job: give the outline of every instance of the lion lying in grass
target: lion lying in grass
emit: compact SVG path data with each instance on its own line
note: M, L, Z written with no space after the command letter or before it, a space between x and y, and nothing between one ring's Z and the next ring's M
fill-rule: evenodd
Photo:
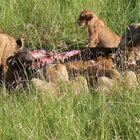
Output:
M118 80L120 80L120 74L116 69L113 63L113 62L112 58L106 57L101 57L103 56L99 57L98 57L96 61L92 63L91 64L91 60L85 62L81 61L69 62L65 64L68 70L68 72L70 76L70 77L74 77L78 75L82 75L86 77L87 77L88 82L89 86L94 86L95 82L96 84L96 79L98 79L100 77L105 76L111 79ZM83 65L82 64L86 66L82 67L81 66Z

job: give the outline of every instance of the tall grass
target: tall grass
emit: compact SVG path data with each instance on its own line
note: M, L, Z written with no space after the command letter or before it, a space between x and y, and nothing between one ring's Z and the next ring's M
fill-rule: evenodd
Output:
M0 135L1 139L6 140L12 139L17 140L21 139L25 140L29 139L38 140L44 139L65 140L73 139L76 140L83 140L87 139L92 140L96 139L99 140L139 140L140 136L140 100L139 91L135 90L131 91L120 89L119 91L109 94L101 93L103 94L95 94L97 93L89 94L82 93L79 95L75 95L72 91L66 94L60 98L53 97L45 93L40 92L33 90L29 92L25 91L10 95L2 94L0 98L1 111L0 116L1 121L0 122L1 129L0 130Z
M24 34L28 43L29 47L36 47L38 44L38 47L46 47L44 48L51 47L58 48L64 47L66 43L75 44L79 43L83 43L83 44L87 42L87 34L86 30L78 27L77 22L76 24L80 11L83 9L87 9L95 11L108 25L110 27L116 32L120 35L123 33L127 25L133 22L138 22L140 18L139 0L99 0L23 0L0 0L0 25L1 29L13 35L18 37Z
M75 95L74 91L62 91L62 96L59 98L51 96L48 92L40 92L33 89L13 92L8 93L3 87L0 91L0 139L5 140L25 140L29 139L34 140L41 140L45 139L58 140L87 140L85 139L92 140L140 140L140 89L128 90L122 88L109 94L104 93L98 94L96 92L86 93L83 92L79 95ZM37 48L37 47L41 48L62 49L68 45L66 44L74 44L76 48L79 43L86 44L87 40L87 32L85 28L83 29L79 28L76 22L80 12L83 9L87 9L94 10L107 24L111 28L120 35L123 33L127 25L140 20L140 0L0 0L0 29L16 37L25 36L27 45L28 47Z

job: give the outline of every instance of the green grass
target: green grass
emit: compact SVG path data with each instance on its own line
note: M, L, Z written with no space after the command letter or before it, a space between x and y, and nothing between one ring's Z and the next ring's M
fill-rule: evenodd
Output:
M133 22L138 22L140 19L140 4L139 0L82 0L11 0L0 0L0 26L2 30L9 33L19 38L22 34L26 37L26 41L29 47L42 47L46 48L50 47L55 49L56 48L64 48L66 43L72 44L87 43L87 33L86 29L81 29L76 23L81 10L86 9L92 10L96 12L107 24L110 27L117 33L120 35L123 33L127 25Z
M44 93L36 91L33 89L13 92L8 94L3 87L0 91L0 139L5 140L25 140L29 139L34 140L41 140L45 139L58 140L101 140L140 140L140 89L128 91L128 90L121 88L111 94L102 93L101 95L94 92L88 93L81 93L81 95L77 95L72 91L62 91L60 98L50 96L47 92L43 94ZM77 47L81 44L86 44L87 40L87 29L78 27L76 22L80 12L83 9L87 9L94 10L107 24L111 28L120 35L124 32L126 26L134 22L140 21L140 0L0 0L0 29L16 37L24 35L26 39L26 43L28 47L37 48L64 49L68 43Z
M126 90L120 89L120 90L111 94L104 94L106 93L98 94L94 93L90 94L81 93L80 95L76 95L72 92L68 92L67 94L60 93L63 95L58 98L47 95L47 91L45 94L34 90L28 91L19 92L15 94L7 95L9 94L2 94L0 98L1 113L0 116L0 124L1 128L0 131L0 135L3 140L7 140L11 139L13 140L26 139L24 140L30 139L37 140L46 139L67 140L71 139L78 140L83 140L87 139L92 140L96 139L99 140L120 140L118 139L127 140L139 140L140 136L140 99L139 90L134 90L130 92Z

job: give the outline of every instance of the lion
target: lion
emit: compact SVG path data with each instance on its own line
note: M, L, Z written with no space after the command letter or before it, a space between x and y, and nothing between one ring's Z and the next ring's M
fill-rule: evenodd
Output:
M23 40L21 39L17 39L17 40L13 37L5 33L2 33L1 31L0 36L0 65L4 66L3 67L4 74L7 70L8 68L8 67L6 63L7 59L12 56L13 56L17 53L20 52L23 47Z
M88 85L92 87L95 83L93 82L96 82L97 78L104 76L105 76L111 79L119 81L120 79L120 74L117 70L113 62L113 58L109 56L98 56L96 60L78 61L69 62L65 63L65 65L67 68L69 75L70 79L71 77L75 77L79 75L82 75L87 78L88 84Z
M104 76L110 79L112 79L116 81L120 81L121 77L120 73L118 71L115 66L113 62L114 60L113 61L112 57L107 56L103 57L105 56L100 56L100 58L99 56L93 66L88 67L85 71L84 69L84 74L87 75L88 79L88 81L89 85L94 86L95 83L98 79L99 78Z
M38 91L40 91L44 93L51 94L55 96L59 96L59 89L58 85L54 84L56 83L47 82L47 81L36 78L32 78L30 82L31 82L32 86Z
M120 44L119 45L121 49L124 49L126 47L136 47L140 46L140 23L133 23L127 27L125 33L124 32L121 38Z
M107 77L103 77L105 76L98 78L97 83L97 92L102 93L108 92L112 92L112 91L116 84L115 81L116 80L110 79Z
M133 23L127 27L126 31L122 36L121 41L119 45L122 50L125 49L128 51L128 61L130 58L130 61L133 63L137 63L133 61L133 62L132 61L132 59L136 60L140 59L140 23Z
M113 48L118 47L118 46L120 42L120 36L119 36L115 33L109 28L107 26L102 19L99 18L93 11L85 10L81 12L78 20L78 24L81 26L86 26L88 27L89 39L89 47L94 48L94 47L98 47Z
M133 23L127 27L125 33L123 33L119 46L119 47L125 55L122 55L121 59L126 59L127 63L127 66L129 70L134 70L138 72L139 72L140 64L140 23Z
M58 63L54 64L51 64L45 68L44 72L45 70L45 75L49 82L56 83L69 81L69 78L67 70L65 65Z
M131 71L127 71L124 73L124 77L123 84L126 88L131 89L138 87L139 87L139 84L137 76L135 72Z

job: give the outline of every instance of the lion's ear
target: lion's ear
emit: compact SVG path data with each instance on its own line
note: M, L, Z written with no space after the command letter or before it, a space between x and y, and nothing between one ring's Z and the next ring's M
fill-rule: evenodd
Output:
M20 50L22 50L24 46L24 39L22 38L20 38L16 40L17 46Z

